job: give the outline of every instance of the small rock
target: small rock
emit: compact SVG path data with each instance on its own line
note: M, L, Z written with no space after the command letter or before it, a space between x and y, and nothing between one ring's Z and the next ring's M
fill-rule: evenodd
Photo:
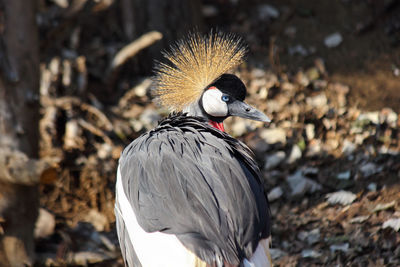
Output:
M84 221L87 222L91 223L96 230L99 231L104 231L105 228L108 223L108 221L107 217L103 214L92 208L84 218Z
M300 86L307 87L310 83L310 81L303 71L299 71L294 78L294 79L296 83L302 85Z
M322 122L325 128L325 129L329 130L334 129L336 121L331 119L323 118ZM333 136L331 133L331 137L332 136L334 137L334 133Z
M288 54L291 56L296 55L305 56L309 55L309 53L305 47L300 44L298 44L294 46L288 48Z
M349 180L351 176L351 172L349 169L348 171L342 172L338 174L337 174L336 178L340 180Z
M368 190L374 192L377 190L377 184L375 183L370 183L367 187Z
M352 155L356 148L356 145L350 141L349 142L346 138L343 143L342 149L342 153L346 155Z
M264 77L260 78L254 78L252 79L250 84L250 88L249 88L251 92L255 92L259 91L263 89L267 89L265 85L266 85L266 81ZM266 93L268 97L268 89Z
M286 156L285 152L283 151L279 151L270 155L265 158L265 163L264 167L266 170L270 170L278 166L282 163Z
M262 139L257 136L254 138L250 138L252 139L248 140L247 144L259 159L265 157L265 153L270 147L271 146Z
M311 106L316 108L327 107L327 98L325 94L323 93L320 94L313 97L307 97L306 100L307 104Z
M327 199L327 201L331 204L335 204L348 205L352 203L357 197L356 195L351 192L342 190L337 192L331 193L326 195Z
M271 19L276 19L278 18L280 14L278 10L278 9L271 5L267 4L263 4L259 6L258 7L258 16L261 20L266 21L270 20Z
M307 237L308 233L308 231L301 231L297 234L297 238L301 241L305 241Z
M379 114L380 120L381 123L385 122L391 126L392 127L396 127L396 124L398 120L398 115L392 109L388 108L383 108Z
M321 229L317 228L312 230L308 233L307 239L306 239L308 244L311 245L317 243L320 239L320 230Z
M382 228L384 229L389 227L393 229L397 232L400 230L400 218L393 218L388 220L383 223Z
M297 237L302 241L305 241L310 245L314 244L319 241L320 237L320 230L317 228L310 231L300 231Z
M330 246L330 249L332 253L336 252L337 251L341 251L346 253L349 249L349 243L345 243L343 244L335 244Z
M268 199L271 203L272 202L278 199L283 195L283 191L281 187L279 186L278 186L274 188L268 193Z
M304 249L306 250L302 250L301 254L303 258L318 258L322 256L323 255L319 252L315 250L309 249Z
M270 248L270 254L272 259L275 260L287 255L287 253L279 249L275 248Z
M313 124L306 124L305 129L307 139L310 140L314 139L315 135L315 125Z
M246 122L243 120L237 120L239 121L235 121L235 122L232 126L232 135L235 136L241 136L247 132L246 126Z
M130 122L131 126L135 132L140 132L144 127L143 123L141 121L137 120L131 120Z
M260 100L266 100L268 96L268 89L266 87L262 87L262 89L261 87L258 93L258 96Z
M328 83L326 80L316 79L318 80L313 80L312 83L314 90L318 91L322 90L327 87Z
M261 131L260 136L267 144L274 144L279 142L283 144L286 144L286 135L285 131L281 128L273 128L269 129L265 129Z
M386 154L394 156L396 156L400 154L400 151L399 151L395 149L386 147L387 146L381 146L379 150L379 153L382 154Z
M236 119L234 124L233 122L232 129L232 135L235 136L241 136L255 129L254 124L249 120L238 119L237 121Z
M264 178L267 183L270 184L274 185L285 178L285 176L282 171L276 170L272 170L264 172Z
M306 75L310 81L313 81L318 79L319 77L319 73L317 68L315 67L311 67L313 68L309 68L306 72Z
M308 178L304 177L301 171L297 171L296 173L287 177L287 181L291 190L291 195L294 196L300 196L305 194L306 193L313 193L322 189L322 186L316 182Z
M294 163L295 162L302 157L302 152L298 145L293 145L289 158L287 159L287 163L290 164Z
M111 156L111 155L113 148L110 144L106 143L103 143L99 148L97 152L99 158L104 159Z
M251 71L251 76L254 78L260 79L265 77L266 73L264 69L258 68L253 68Z
M44 238L49 236L53 234L54 232L55 227L56 223L54 215L46 210L40 207L39 211L39 215L35 225L34 233L34 237L37 238Z
M365 112L367 113L363 113L358 116L357 121L365 121L370 122L377 125L378 123L379 125L379 112Z
M327 150L336 150L334 149L338 148L339 144L339 140L335 139L328 139L327 138L326 143Z
M341 44L343 40L342 35L338 32L337 32L328 36L324 39L324 43L326 47L331 48L336 47Z
M296 88L296 86L294 84L290 82L285 82L285 81L281 83L281 89L284 91L293 92ZM267 106L269 106L268 104L267 102Z
M319 156L321 154L322 150L322 148L320 140L314 139L312 140L311 140L308 146L306 154L307 157L312 157Z
M361 166L359 170L364 177L368 177L379 172L381 169L376 166L376 164L370 162Z
M313 177L317 176L318 172L319 174L319 169L316 167L312 167L306 166L302 168L302 174L309 177Z

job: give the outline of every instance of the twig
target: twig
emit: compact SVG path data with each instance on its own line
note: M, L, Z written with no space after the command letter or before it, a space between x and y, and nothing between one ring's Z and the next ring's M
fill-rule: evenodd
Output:
M42 100L42 105L50 106L49 105L60 107L67 110L72 105L80 106L81 109L86 111L96 116L99 121L101 121L105 130L110 131L112 130L113 126L109 119L108 119L104 113L95 107L81 101L79 98L66 96L68 97L63 97L55 99L53 99L46 97L42 97L41 102Z
M127 106L130 99L134 98L135 96L139 96L137 92L138 92L139 89L143 89L146 92L151 85L153 80L149 79L145 79L142 81L137 85L132 88L127 92L124 95L120 100L118 104L119 107L122 108Z
M162 39L162 34L156 31L152 31L143 35L138 39L132 42L121 49L114 57L110 66L110 71L112 72L114 71L123 64L129 59L133 57L139 52L145 48L148 47L158 41Z
M78 122L80 126L89 131L93 134L100 137L108 144L113 146L113 143L109 137L103 133L103 131L95 126L86 121L82 119L79 119Z

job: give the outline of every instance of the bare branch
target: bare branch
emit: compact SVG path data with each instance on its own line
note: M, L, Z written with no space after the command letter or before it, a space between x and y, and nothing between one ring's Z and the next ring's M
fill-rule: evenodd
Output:
M66 96L68 97L62 97L55 99L54 99L47 97L42 97L41 100L43 105L60 107L67 110L73 105L75 106L79 106L82 110L86 111L92 114L99 120L101 128L103 126L105 130L110 131L111 131L113 127L112 124L105 114L102 111L95 107L86 103L82 102L79 98L75 97L70 97Z
M159 32L155 31L151 31L151 32L145 34L141 36L141 37L122 48L115 56L112 61L110 68L111 72L112 72L123 64L129 59L133 57L139 52L145 48L150 46L156 42L162 39L162 34Z
M98 136L102 138L105 142L106 143L110 145L113 145L113 143L109 137L103 133L103 131L95 126L86 121L82 119L79 119L78 121L79 125L80 125L84 128L89 131L93 134Z

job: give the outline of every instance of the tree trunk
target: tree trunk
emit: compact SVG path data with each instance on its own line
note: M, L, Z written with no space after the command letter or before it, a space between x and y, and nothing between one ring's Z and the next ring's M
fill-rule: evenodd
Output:
M4 151L15 151L16 155L26 154L30 158L36 158L38 154L39 90L39 64L38 33L35 14L37 1L13 0L0 0L0 152L4 158ZM33 264L34 247L33 232L39 205L37 184L22 183L17 179L13 180L13 169L16 165L13 161L12 153L8 156L0 162L0 213L0 266L29 266ZM6 169L8 165L12 165L9 173ZM10 174L4 177L6 172Z
M124 30L127 38L133 40L150 31L158 31L162 33L163 37L162 41L153 45L141 53L136 59L139 64L139 69L147 73L152 69L154 59L160 58L160 50L167 47L174 41L187 35L188 31L193 31L202 30L203 24L201 10L201 4L199 0L167 0L149 0L145 1L141 0L121 0L121 7Z

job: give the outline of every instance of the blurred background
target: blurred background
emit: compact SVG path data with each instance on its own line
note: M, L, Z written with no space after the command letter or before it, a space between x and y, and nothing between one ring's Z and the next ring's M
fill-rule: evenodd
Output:
M191 31L208 33L211 29L234 33L242 37L249 46L247 60L235 72L245 83L248 89L247 102L264 111L273 121L268 125L238 118L226 120L226 131L246 143L254 152L263 174L265 191L269 198L273 217L272 240L272 255L276 266L400 266L400 250L400 2L395 0L376 1L372 0L213 0L61 0L11 1L1 0L0 8L0 266L123 266L115 230L114 205L115 175L119 156L124 147L141 134L156 126L158 120L167 115L167 111L158 109L151 101L150 92L153 60L162 60L161 51Z

